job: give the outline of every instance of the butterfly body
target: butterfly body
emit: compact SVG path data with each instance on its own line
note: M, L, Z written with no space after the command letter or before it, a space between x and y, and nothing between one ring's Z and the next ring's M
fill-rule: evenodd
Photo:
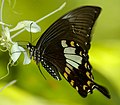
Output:
M75 88L82 97L86 97L88 93L92 93L95 88L97 89L107 97L110 98L110 96L106 88L95 83L94 80L93 76L91 72L92 67L89 62L89 60L88 51L90 47L91 35L91 31L94 24L97 18L100 13L101 9L100 7L90 6L85 6L76 9L66 14L59 19L50 26L43 34L38 41L36 45L37 46L34 46L29 43L27 47L30 52L30 57L34 56L33 57L33 58L38 66L40 62L42 65L52 77L58 80L61 80L60 74Z

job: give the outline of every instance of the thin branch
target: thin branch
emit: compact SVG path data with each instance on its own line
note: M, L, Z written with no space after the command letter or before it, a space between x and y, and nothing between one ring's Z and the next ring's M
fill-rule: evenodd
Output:
M61 10L66 4L66 2L64 2L59 8L52 12L37 20L36 23L38 23L43 20L57 12ZM10 37L13 38L15 37L24 31L26 30L24 29L23 29L19 31L15 34Z
M10 60L8 64L7 65L7 72L4 76L0 77L0 81L1 80L8 76L9 74L10 69L9 71L9 65L10 65L12 61Z
M59 8L52 12L41 18L36 21L36 23L38 23L48 17L61 10L66 4L66 2L64 2Z
M0 93L1 92L6 88L16 83L18 81L16 80L12 80L12 81L8 83L0 89Z
M2 0L1 4L0 13L0 21L3 22L3 18L2 17L4 4L4 0ZM2 25L2 29L4 29L4 25Z
M23 29L19 31L18 32L11 36L11 40L12 39L17 36L21 33L25 31L25 29Z

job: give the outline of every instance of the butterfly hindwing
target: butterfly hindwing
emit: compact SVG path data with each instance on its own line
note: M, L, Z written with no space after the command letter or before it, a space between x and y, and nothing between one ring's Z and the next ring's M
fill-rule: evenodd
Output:
M61 80L61 78L57 69L51 62L50 63L48 59L44 59L42 56L41 63L42 65L47 71L51 76L57 80Z
M84 50L79 46L80 45L72 40L73 41L63 40L62 39L61 44L64 49L64 55L66 60L66 64L63 74L62 74L67 81L77 90L82 97L86 97L88 92L92 92L92 88L91 88L93 84L92 79L93 81L93 77L91 73L91 66L88 61L88 56L84 51Z
M97 83L94 82L94 79L92 74L91 71L92 68L88 60L89 58L87 53L81 48L79 44L72 40L73 41L65 40L61 40L61 44L64 49L64 56L66 60L66 65L64 69L61 73L66 80L75 88L82 97L86 97L88 93L93 93L93 90L96 89L97 89L103 94L107 97L110 98L110 96L108 90L102 86L97 84ZM68 55L70 56L67 56Z

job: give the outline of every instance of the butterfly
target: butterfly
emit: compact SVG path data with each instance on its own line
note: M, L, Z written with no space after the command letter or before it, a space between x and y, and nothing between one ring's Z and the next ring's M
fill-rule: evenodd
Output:
M90 48L91 34L92 28L101 11L101 8L96 6L84 6L73 10L69 12L60 18L56 21L45 31L37 42L38 43L34 46L30 43L27 44L27 47L30 53L30 58L34 57L33 58L40 69L39 64L41 63L42 65L47 71L51 76L57 80L61 80L61 78L60 74L68 81L73 88L75 88L82 97L86 97L88 93L92 94L94 89L98 90L104 95L108 98L110 98L110 96L108 90L104 87L96 83L91 72L92 67L89 61L89 57L88 52Z

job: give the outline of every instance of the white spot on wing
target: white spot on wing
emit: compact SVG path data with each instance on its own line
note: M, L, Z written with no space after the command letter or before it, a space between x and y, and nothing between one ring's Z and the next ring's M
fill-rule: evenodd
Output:
M61 43L62 47L68 47L67 43L66 45L66 40L62 40Z
M65 54L63 55L67 58L80 64L82 64L82 57L78 55L75 55Z
M77 69L78 69L79 65L80 64L75 63L75 62L68 59L66 59L66 62L71 65Z
M76 49L72 47L68 47L64 49L64 53L71 54L75 54L75 51Z

